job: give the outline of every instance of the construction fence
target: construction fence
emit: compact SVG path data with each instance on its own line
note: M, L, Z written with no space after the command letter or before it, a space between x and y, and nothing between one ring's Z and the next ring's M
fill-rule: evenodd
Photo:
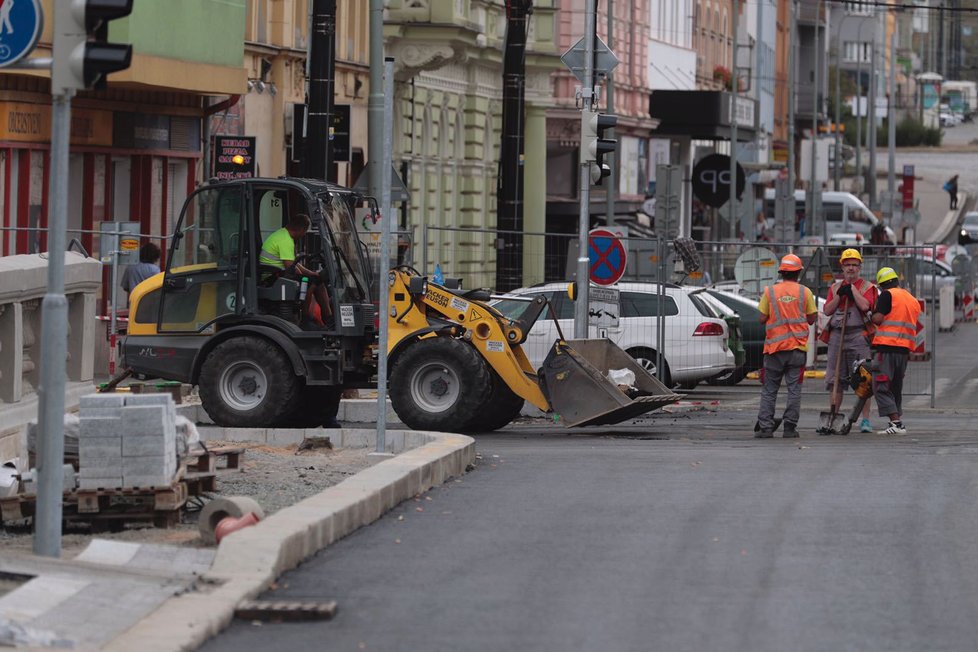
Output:
M621 318L614 330L591 326L591 336L608 336L638 357L649 356L652 361L646 368L655 369L660 349L665 349L666 366L685 382L673 383L688 388L701 381L715 382L717 378L706 378L711 364L724 365L713 339L694 332L708 312L694 301L692 316L683 314L690 305L680 294L696 297L695 288L708 288L710 293L735 294L754 304L755 315L749 306L740 311L743 344L763 342L763 330L756 325L756 301L766 285L776 281L778 261L786 252L798 254L806 267L801 281L823 301L831 284L841 277L840 255L847 245L819 246L764 242L692 242L692 249L664 239L630 236L623 238L628 260L619 285ZM569 337L573 335L573 306L563 296L563 284L575 277L579 241L576 233L516 233L485 229L470 229L424 226L408 259L424 274L435 274L436 267L447 277L460 277L465 288L483 287L524 292L547 292L554 301L560 329ZM957 322L974 323L975 267L957 259L952 270L938 260L938 247L931 245L906 246L860 245L856 246L864 258L860 277L874 282L879 268L892 267L900 277L902 286L912 292L924 305L918 336L919 344L906 379L904 393L908 396L934 396L936 332L953 328ZM825 371L825 344L821 344L811 362L811 369ZM826 392L823 380L806 382L806 392ZM761 364L746 349L747 368ZM555 334L549 325L536 328L545 332L544 340ZM664 306L657 296L661 293L674 298ZM681 323L682 329L665 324L670 320ZM500 270L500 261L508 261L509 269ZM719 373L718 378L730 380L728 373ZM750 379L738 386L750 387ZM678 286L661 287L659 282Z

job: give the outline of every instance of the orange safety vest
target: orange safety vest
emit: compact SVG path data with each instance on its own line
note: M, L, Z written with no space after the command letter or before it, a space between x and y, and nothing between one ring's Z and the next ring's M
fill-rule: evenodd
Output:
M805 312L807 287L795 282L783 281L765 289L768 299L770 313L766 325L766 333L763 353L768 354L796 349L805 349L809 335L809 326Z
M917 323L921 310L918 300L909 292L901 288L893 288L889 290L891 298L891 310L884 316L884 320L879 325L872 344L902 347L912 351L915 347L916 341Z

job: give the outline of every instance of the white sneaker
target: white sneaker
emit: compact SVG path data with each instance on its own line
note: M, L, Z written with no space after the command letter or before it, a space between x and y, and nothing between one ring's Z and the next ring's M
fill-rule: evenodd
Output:
M885 430L877 431L877 434L886 435L903 435L907 434L907 428L900 423L897 423L890 421L888 426Z

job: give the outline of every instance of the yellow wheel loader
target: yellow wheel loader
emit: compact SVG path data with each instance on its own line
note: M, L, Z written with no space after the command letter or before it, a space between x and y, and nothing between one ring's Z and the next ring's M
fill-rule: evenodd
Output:
M556 340L539 371L533 368L521 347L531 327L549 305L544 298L506 297L530 303L519 319L508 319L490 305L492 295L486 290L465 291L432 282L410 267L392 269L388 277L390 304L388 341L390 398L395 412L406 425L416 429L461 432L484 432L503 427L519 415L524 401L561 418L568 427L619 423L681 399L610 340ZM635 379L623 387L608 378L613 370Z
M187 198L172 238L162 273L140 283L131 293L128 332L122 343L123 370L144 378L160 378L198 385L203 408L216 424L235 427L316 427L335 416L342 389L376 387L377 329L366 250L358 237L353 215L357 208L377 209L374 201L332 184L298 178L252 178L208 183ZM525 400L572 426L618 423L680 399L613 343L607 340L556 341L540 370L534 370L521 347L531 326L549 304L536 298L520 318L512 321L491 307L489 291L464 292L430 282L411 268L392 269L378 291L389 291L389 385L392 404L400 419L411 428L455 432L486 432L502 427L518 416ZM295 249L304 267L319 271L316 280L327 288L333 317L324 324L313 323L304 280L261 264L263 242L298 212L310 216L312 227ZM606 377L611 370L630 372L635 378L622 388Z

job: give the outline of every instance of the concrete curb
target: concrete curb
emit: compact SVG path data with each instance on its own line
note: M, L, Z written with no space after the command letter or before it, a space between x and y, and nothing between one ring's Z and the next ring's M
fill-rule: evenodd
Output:
M952 209L948 211L938 228L931 234L931 238L925 242L943 242L951 233L957 225L959 219L964 211L964 207L969 197L968 193L961 191L958 194L958 209Z
M388 448L405 451L395 457L381 462L322 492L274 514L255 526L235 532L220 543L214 563L194 591L168 600L157 610L103 648L123 652L135 649L150 652L195 649L225 628L232 619L236 606L243 600L255 598L282 574L340 538L373 521L401 502L455 477L462 476L475 459L475 441L467 436L442 433L407 431L387 431ZM368 431L360 431L355 436L376 435Z

